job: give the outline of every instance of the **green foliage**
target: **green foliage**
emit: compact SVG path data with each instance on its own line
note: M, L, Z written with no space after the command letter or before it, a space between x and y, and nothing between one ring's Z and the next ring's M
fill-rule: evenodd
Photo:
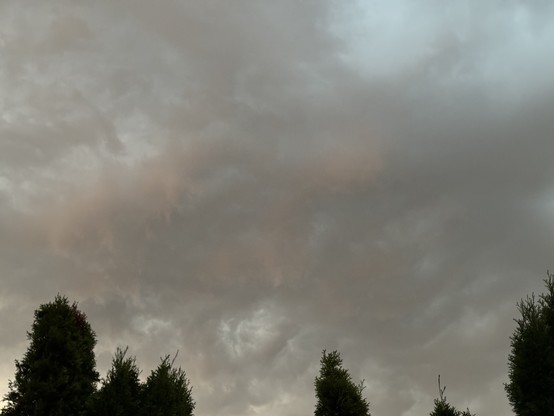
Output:
M189 416L193 415L195 404L191 394L192 389L184 371L180 368L174 368L174 359L170 362L170 357L166 356L155 370L149 376L144 387L141 409L141 415L146 416Z
M123 350L118 348L112 361L112 366L106 377L102 382L102 386L95 396L93 410L93 415L128 416L136 416L140 408L141 383L139 379L140 371L137 367L135 357L126 357L128 349Z
M98 376L95 367L95 358L93 350L96 342L96 337L89 324L84 313L78 310L76 302L70 305L67 298L58 295L53 302L41 305L35 312L32 330L27 334L30 344L22 360L16 362L16 370L15 379L9 383L9 391L4 399L8 404L1 414L12 416L65 416L69 415L76 416L84 415L90 398L94 391Z
M545 281L546 291L537 298L533 295L521 300L517 305L521 317L515 320L517 326L511 337L511 351L508 359L509 371L509 383L504 385L511 405L517 416L552 415L554 410L554 275L548 272Z
M335 351L328 353L324 350L320 361L321 365L320 374L315 380L315 386L317 402L315 412L315 416L370 416L369 409L369 402L361 395L364 388L362 380L358 385L354 383L347 369L342 368L342 360L339 353Z

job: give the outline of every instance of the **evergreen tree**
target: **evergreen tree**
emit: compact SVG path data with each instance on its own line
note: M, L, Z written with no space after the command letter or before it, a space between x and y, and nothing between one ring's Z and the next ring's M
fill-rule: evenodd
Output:
M508 359L509 371L509 383L504 385L511 405L517 416L537 416L554 415L554 275L547 271L547 279L545 279L546 291L537 298L533 294L520 301L517 305L521 317L515 320L516 328L511 337L511 351Z
M118 348L112 361L112 366L106 377L102 382L102 386L95 396L93 410L93 415L104 416L136 416L140 408L141 383L139 379L140 371L137 366L135 357L126 357L128 347L124 350Z
M146 416L192 416L195 407L195 403L192 397L192 389L184 371L180 367L175 369L174 365L175 357L171 362L169 356L166 356L155 370L149 376L144 387L141 406L141 415Z
M315 416L370 416L369 409L369 402L361 395L364 388L363 384L363 380L358 384L354 383L347 369L343 368L341 356L336 350L328 353L324 350L320 362L321 364L320 373L315 380L315 389L317 401L315 411Z
M445 401L440 401L442 400L435 399L435 407L433 411L429 416L476 416L468 410L463 411L459 411Z
M53 302L41 305L35 312L32 330L27 334L30 344L22 360L16 360L16 370L15 379L9 383L9 391L3 399L8 403L1 415L18 416L79 416L84 415L98 378L98 374L95 369L95 358L93 350L96 342L96 337L89 324L84 313L79 310L76 303L70 304L67 298L57 295Z
M458 411L445 400L439 399L435 399L434 405L435 403L435 405L434 409L430 415L431 416L460 416L460 412Z
M444 393L447 387L441 387L440 380L440 374L438 377L439 394L439 398L435 399L434 404L434 409L429 416L475 416L468 409L462 412L458 410L447 402Z

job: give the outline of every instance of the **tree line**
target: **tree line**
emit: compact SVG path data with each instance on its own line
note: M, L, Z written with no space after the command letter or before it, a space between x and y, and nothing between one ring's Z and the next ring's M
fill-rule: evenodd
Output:
M192 397L192 388L184 370L174 365L175 357L165 356L144 382L139 380L140 372L134 357L127 355L128 349L117 349L112 361L112 365L104 379L99 380L93 348L96 344L96 336L83 312L79 310L76 303L70 303L67 297L57 295L53 302L41 305L35 312L31 331L27 334L29 346L22 360L16 360L15 378L9 382L9 390L3 399L7 404L0 414L4 416L179 416L193 414L195 403Z
M77 303L70 303L66 296L57 295L53 302L41 305L35 312L31 331L27 333L29 345L22 359L15 362L16 370L14 379L9 381L9 392L3 397L6 404L0 416L192 416L196 405L192 395L192 386L183 369L175 366L176 355L162 357L157 368L153 370L144 382L139 379L140 373L134 356L128 356L128 348L117 349L105 378L100 380L93 351L96 344L96 335ZM537 297L533 293L516 304L521 317L515 319L516 327L511 337L511 350L508 358L509 382L504 385L511 406L517 416L554 416L554 275L548 272L545 281L546 291ZM316 401L314 416L370 416L368 400L363 395L364 381L354 382L338 351L324 351L320 360L320 371L314 382ZM439 393L430 416L476 416L468 409L460 412L446 400L445 387L441 387L439 375Z

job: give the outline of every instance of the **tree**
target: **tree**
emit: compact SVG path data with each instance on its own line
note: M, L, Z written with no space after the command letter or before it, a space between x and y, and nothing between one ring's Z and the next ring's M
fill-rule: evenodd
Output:
M444 393L447 386L441 387L440 378L440 374L438 377L439 397L433 401L435 406L430 416L475 416L468 409L462 412L458 410L447 402Z
M192 388L189 381L186 377L185 371L180 368L175 368L174 363L176 355L171 362L169 355L162 359L159 365L149 376L144 387L141 406L141 415L148 416L192 416L195 407L195 403L192 397Z
M361 395L364 388L363 384L363 380L358 384L354 383L347 369L343 368L341 356L336 350L328 353L324 350L320 361L321 365L319 376L315 377L315 389L317 401L315 411L315 416L370 416L369 409L369 402Z
M96 362L93 349L96 343L96 337L89 324L84 313L79 310L76 303L70 304L67 298L57 295L53 302L41 305L35 312L31 332L26 333L30 344L22 360L16 360L16 370L15 379L9 382L9 391L3 400L8 403L1 415L18 416L65 416L69 415L78 416L84 415L91 396L95 390L98 374L95 369Z
M511 337L511 351L508 358L509 374L509 382L504 385L511 405L517 416L553 415L554 407L554 275L547 271L547 277L544 281L546 286L546 292L541 294L536 298L534 294L521 300L517 305L521 317L516 319L516 328Z
M460 412L457 410L452 406L445 400L439 399L435 399L434 405L435 403L435 405L434 409L430 415L431 416L460 416Z
M140 407L141 383L139 379L140 371L137 366L135 357L126 357L128 347L124 350L118 348L112 361L112 367L108 372L106 377L102 382L102 386L95 395L93 410L92 414L101 416L105 415L116 416L135 416L138 414Z

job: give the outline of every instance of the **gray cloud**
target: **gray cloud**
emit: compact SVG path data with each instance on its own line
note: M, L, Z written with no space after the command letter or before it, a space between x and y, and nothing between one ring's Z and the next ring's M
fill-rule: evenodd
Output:
M117 345L130 346L146 376L160 356L180 350L178 360L192 380L199 415L297 415L314 411L313 382L322 348L339 348L354 377L366 379L372 414L411 416L431 411L437 374L442 373L451 403L483 414L500 415L510 410L501 384L507 379L506 363L516 301L530 291L541 291L541 277L550 265L553 143L551 66L548 53L554 40L546 2L485 4L469 1L450 5L437 2L255 2L95 2L4 3L0 8L0 87L2 91L0 130L0 260L3 265L2 374L5 380L13 376L13 360L22 356L33 309L60 291L79 301L99 336L97 354L100 371L105 372Z

